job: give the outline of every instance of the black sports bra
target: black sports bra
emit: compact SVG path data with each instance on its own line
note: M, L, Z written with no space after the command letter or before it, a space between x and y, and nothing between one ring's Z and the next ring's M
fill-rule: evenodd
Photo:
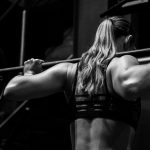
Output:
M92 119L96 117L103 118L111 119L113 120L120 121L126 123L130 125L136 129L140 115L141 111L141 101L142 100L138 99L135 101L130 101L126 100L121 97L117 95L115 96L111 95L108 91L106 82L104 82L104 87L102 88L106 89L105 93L96 94L90 97L88 94L75 94L76 84L77 83L78 67L77 69L74 83L73 90L73 95L71 103L72 116L74 119L81 118L85 118Z

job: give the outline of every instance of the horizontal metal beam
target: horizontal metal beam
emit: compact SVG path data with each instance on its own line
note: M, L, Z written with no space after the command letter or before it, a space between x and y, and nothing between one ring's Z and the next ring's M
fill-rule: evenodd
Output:
M143 9L141 10L147 9L145 10L149 9L150 3L149 1L141 2L138 3L134 2L136 3L131 5L125 6L125 5L131 2L132 3L135 1L133 0L122 0L120 1L116 4L111 7L102 13L101 12L100 17L105 18L103 17L109 16L120 15L124 15L139 11L139 10Z
M130 51L122 52L117 53L116 56L119 57L125 55L130 55L135 56L138 60L140 64L142 64L149 63L150 61L150 48L144 48L146 49L134 50ZM48 62L46 62L42 64L44 70L45 69L46 69L55 65L59 63L69 62L74 63L78 62L81 59L79 58L75 58L73 59L63 60ZM0 75L3 74L15 72L15 73L18 72L22 72L23 70L23 66L20 66L16 67L6 68L0 69Z
M104 17L110 15L111 14L118 9L121 8L122 5L126 3L132 1L130 0L123 0L121 1L120 1L116 4L110 8L106 11L101 14L100 13L100 17Z

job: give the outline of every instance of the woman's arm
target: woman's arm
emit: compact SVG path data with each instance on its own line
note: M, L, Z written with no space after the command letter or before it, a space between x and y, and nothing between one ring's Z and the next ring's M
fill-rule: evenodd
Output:
M17 76L10 80L6 87L4 91L4 97L8 98L6 99L22 100L26 100L43 97L60 91L63 90L66 82L67 75L68 63L62 63L57 65L56 65L40 73L36 74L33 73L33 67L30 71L30 68L24 76Z
M150 87L150 64L140 65L139 64L136 58L132 56L127 55L120 58L116 58L109 67L111 71L110 71L113 88L118 94L127 99L135 99L138 97L146 97L144 96L150 97L150 91L149 93Z

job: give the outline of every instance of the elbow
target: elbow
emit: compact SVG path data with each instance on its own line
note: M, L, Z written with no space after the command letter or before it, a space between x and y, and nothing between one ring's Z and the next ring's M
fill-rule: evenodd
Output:
M5 99L12 100L16 100L16 98L15 93L13 93L11 88L7 87L6 87L4 91L3 96Z
M20 100L19 96L15 90L15 87L11 87L7 86L6 87L3 93L3 97L6 99L11 100Z

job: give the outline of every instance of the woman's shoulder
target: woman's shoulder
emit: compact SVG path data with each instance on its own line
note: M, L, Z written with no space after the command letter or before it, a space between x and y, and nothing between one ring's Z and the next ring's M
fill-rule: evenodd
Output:
M131 61L129 62L134 62L138 63L138 59L135 57L131 55L124 55L120 57L120 60L125 61L129 61L127 62Z
M67 73L68 76L74 76L76 72L77 68L77 63L67 63L68 66Z
M133 65L134 63L134 65L139 64L138 59L135 57L131 55L124 55L120 57L114 57L110 63L109 65L112 66L117 66L123 64Z
M64 74L67 78L67 80L71 77L72 79L72 75L73 77L75 73L77 68L77 63L63 62L65 63L60 63L55 65L55 66L52 67L55 69L52 69L57 71L55 72L59 72Z
M64 71L67 72L74 69L76 66L76 64L68 62L61 62L63 63L59 63L55 65L52 67L50 68L56 68L56 70Z
M123 55L125 56L118 57L114 57L111 61L107 67L106 73L109 74L111 73L109 72L119 72L126 68L128 68L132 66L139 65L138 59L136 57L129 55Z

